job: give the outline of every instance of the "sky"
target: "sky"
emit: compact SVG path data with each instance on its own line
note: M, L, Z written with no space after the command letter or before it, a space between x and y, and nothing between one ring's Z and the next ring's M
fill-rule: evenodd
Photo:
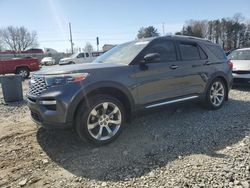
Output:
M157 0L69 0L0 0L0 29L10 25L15 26L24 26L31 31L36 31L38 35L39 48L52 48L64 52L70 48L69 35L69 21L71 24L74 47L79 48L84 48L86 42L90 42L96 50L96 38L98 35L100 42L100 48L105 44L118 44L135 39L139 28L152 25L157 28L159 33L163 35L163 22L165 27L165 33L174 33L181 30L186 21L193 19L204 20L219 19L225 17L231 17L236 13L242 13L246 19L250 19L250 0L239 0L235 1L221 0L210 0L208 1L202 0L177 1Z

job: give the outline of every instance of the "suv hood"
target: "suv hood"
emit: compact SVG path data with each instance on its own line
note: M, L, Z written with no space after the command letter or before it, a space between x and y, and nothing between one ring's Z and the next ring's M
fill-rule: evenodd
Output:
M38 75L50 75L65 74L83 72L88 72L88 70L106 68L116 67L129 66L125 64L120 64L102 63L85 63L83 64L63 65L63 66L58 65L51 67L41 69L41 70L33 74Z

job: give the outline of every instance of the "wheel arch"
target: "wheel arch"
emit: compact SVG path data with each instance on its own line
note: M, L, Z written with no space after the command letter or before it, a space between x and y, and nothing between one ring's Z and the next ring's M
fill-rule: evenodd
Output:
M224 76L224 73L216 73L218 74L214 74L210 79L208 82L207 87L206 85L206 90L205 90L207 94L207 91L209 87L215 79L221 79L223 82L226 88L226 96L225 100L227 101L228 100L229 88L229 83L227 78L225 74Z
M78 110L82 103L88 101L88 98L95 95L100 94L109 95L118 99L124 106L126 110L126 119L129 120L131 116L134 104L135 104L132 95L128 89L120 84L115 82L111 82L107 83L105 82L101 82L103 83L98 83L90 86L86 88L80 90L76 95L69 108L70 109L68 118L72 119L74 121Z

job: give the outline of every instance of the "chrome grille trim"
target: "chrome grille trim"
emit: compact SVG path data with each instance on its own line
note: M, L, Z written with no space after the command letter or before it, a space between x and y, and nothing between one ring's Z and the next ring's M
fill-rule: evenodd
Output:
M48 88L45 81L45 78L41 76L32 76L31 79L29 86L29 90L28 93L29 95L38 96L44 91Z

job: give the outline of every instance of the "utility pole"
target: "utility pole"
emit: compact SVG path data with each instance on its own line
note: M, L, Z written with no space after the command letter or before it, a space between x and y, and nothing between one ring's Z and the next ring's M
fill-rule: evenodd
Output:
M165 23L163 21L162 25L163 37L165 34Z
M98 53L99 51L99 37L96 37L97 50Z
M73 48L73 44L74 46L72 38L71 26L71 23L69 23L70 39L71 47L71 53L73 54L74 53Z

